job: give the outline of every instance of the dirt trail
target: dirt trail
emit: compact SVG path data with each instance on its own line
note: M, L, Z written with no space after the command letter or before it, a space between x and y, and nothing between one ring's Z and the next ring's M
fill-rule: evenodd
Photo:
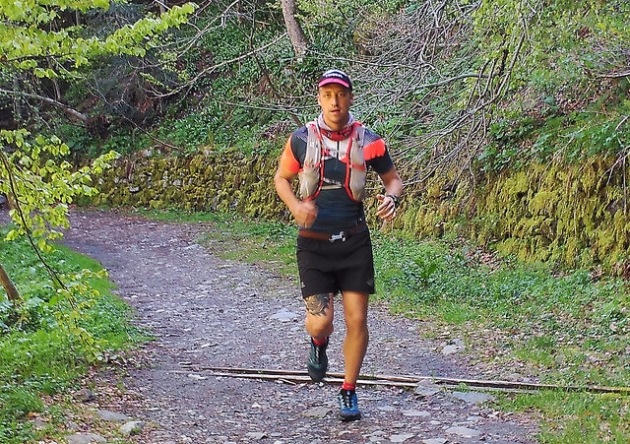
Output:
M205 227L201 224L169 224L117 213L93 211L72 213L72 227L65 235L64 243L102 263L118 287L117 293L135 308L137 324L149 329L157 338L141 351L147 365L130 369L124 383L126 392L139 394L122 404L123 413L148 422L142 434L132 439L139 443L181 444L262 442L277 443L382 443L397 442L435 444L458 443L532 443L532 426L512 415L506 418L489 407L461 399L451 390L444 389L430 396L422 396L409 389L383 386L360 386L357 392L364 419L353 423L342 423L337 418L337 384L291 383L210 376L202 368L210 366L303 370L308 342L302 323L302 302L294 283L255 266L222 260L195 242ZM434 350L435 345L421 338L422 324L389 315L383 307L372 305L369 320L371 342L363 367L363 374L411 375L474 378L474 370ZM339 315L329 349L330 372L342 372L341 349L344 327Z

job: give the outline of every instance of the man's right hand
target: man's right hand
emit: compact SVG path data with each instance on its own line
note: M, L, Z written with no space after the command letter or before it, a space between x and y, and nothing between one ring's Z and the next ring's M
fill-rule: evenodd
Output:
M311 201L299 201L295 208L293 209L292 213L298 225L303 228L308 229L312 226L315 221L317 217L318 209L314 201L310 200Z

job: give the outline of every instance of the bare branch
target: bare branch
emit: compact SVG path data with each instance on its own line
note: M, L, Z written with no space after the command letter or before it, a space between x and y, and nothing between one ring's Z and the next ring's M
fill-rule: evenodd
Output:
M258 48L255 48L248 52L232 59L228 60L222 62L206 68L197 74L194 78L174 89L166 93L154 95L157 98L164 98L173 96L178 94L185 90L189 90L201 79L211 73L227 65L229 65L245 59L252 56L263 52L268 48L276 44L287 36L285 33L268 43Z
M55 106L62 109L67 113L75 117L84 122L88 121L88 116L73 108L63 103L48 97L42 96L37 94L29 93L21 91L13 91L0 88L0 93L2 93L11 96L18 96L38 100L45 103Z
M620 78L629 77L630 75L630 70L618 73L602 74L594 76L597 78L616 79Z

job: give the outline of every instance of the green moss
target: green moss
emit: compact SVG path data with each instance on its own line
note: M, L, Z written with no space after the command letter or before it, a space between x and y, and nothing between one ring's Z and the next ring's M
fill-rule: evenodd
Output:
M550 261L566 267L599 266L606 271L620 270L629 259L630 227L625 179L629 169L612 168L614 159L594 158L581 164L549 163L533 163L515 171L505 170L494 175L482 175L474 180L469 177L454 177L447 171L437 172L429 183L407 186L394 227L417 237L462 236L476 241L483 245L492 245L503 254L513 255L524 261ZM269 156L248 156L235 152L221 154L210 152L206 154L172 159L120 158L113 169L96 179L102 194L93 198L92 203L120 206L141 206L153 208L175 207L191 211L234 211L247 216L290 222L290 215L275 193L273 180L278 158ZM366 209L371 225L375 228L380 226L375 214L376 199L370 195L366 201ZM371 182L372 189L381 186Z

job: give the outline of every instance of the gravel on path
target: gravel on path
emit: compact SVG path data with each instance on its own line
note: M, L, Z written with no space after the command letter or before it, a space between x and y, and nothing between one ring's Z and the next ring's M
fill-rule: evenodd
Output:
M303 370L309 343L303 327L303 305L296 283L258 266L220 259L197 241L207 227L202 224L179 224L160 222L113 211L79 211L71 213L71 228L65 233L64 244L101 262L117 286L116 293L135 309L134 323L149 330L155 339L142 347L143 365L129 368L123 382L127 396L120 412L145 424L141 432L126 438L136 443L179 444L264 442L273 443L384 443L397 442L435 444L458 443L534 444L535 426L522 417L498 412L484 397L429 384L415 388L363 385L357 391L364 419L347 424L337 420L337 383L300 383L212 376L204 367L225 367ZM363 367L363 374L409 375L472 378L474 370L458 361L458 355L441 355L433 342L422 338L422 322L391 315L383 305L371 305L369 321L371 343ZM339 309L328 352L331 372L343 372L341 349L344 327Z

